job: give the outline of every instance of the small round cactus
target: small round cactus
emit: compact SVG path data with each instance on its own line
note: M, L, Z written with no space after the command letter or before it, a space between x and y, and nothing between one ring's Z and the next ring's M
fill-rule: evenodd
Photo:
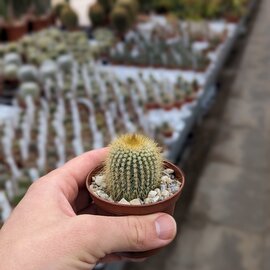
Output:
M4 67L3 75L4 73L4 78L8 80L17 80L18 78L18 66L15 64L9 64Z
M97 3L90 7L89 12L89 17L91 21L94 26L102 26L100 25L104 24L106 16L104 9L101 4Z
M38 71L36 67L32 65L25 65L20 68L18 73L20 81L25 82L29 82L33 81L34 82L38 80Z
M97 2L101 5L106 13L109 13L111 10L113 6L114 2L114 0L98 0Z
M47 78L54 78L56 76L57 70L57 66L55 62L51 60L46 60L42 65L40 68L40 71L41 77L43 80Z
M127 31L130 26L132 22L132 18L129 15L128 11L124 7L120 6L116 6L113 10L111 14L111 19L113 27L121 34L123 34Z
M27 96L31 96L35 99L38 99L40 96L40 88L38 84L34 82L26 82L21 85L18 93L18 97L23 99Z
M61 11L60 19L64 27L70 30L76 29L78 26L78 16L74 10L69 6L67 4Z
M62 9L66 6L66 3L59 3L54 6L53 11L56 17L60 17Z
M22 61L20 55L17 53L10 53L6 54L4 58L4 62L6 65L10 64L14 64L18 66L21 65Z
M125 135L122 135L110 144L110 152L105 164L105 176L108 193L116 202L124 198L129 201L137 198L144 199L150 191L158 187L160 183L162 168L162 158L160 149L154 141L149 138L139 134L129 134Z
M116 6L118 7L122 7L126 9L133 22L137 19L136 18L139 6L138 8L138 2L135 0L119 0L116 2Z
M67 54L66 55L62 55L57 59L57 63L60 69L64 71L70 71L72 69L73 61L73 57L71 55Z

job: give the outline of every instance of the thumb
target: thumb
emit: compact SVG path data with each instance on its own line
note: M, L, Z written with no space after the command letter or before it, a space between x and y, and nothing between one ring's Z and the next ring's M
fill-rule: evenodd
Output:
M174 219L170 215L162 213L144 216L107 217L101 216L92 216L90 215L78 216L81 220L81 226L85 228L88 232L83 237L82 241L87 243L89 251L93 250L93 247L100 249L98 252L105 255L117 252L137 251L137 252L150 250L162 247L170 243L174 238L176 234L176 224Z

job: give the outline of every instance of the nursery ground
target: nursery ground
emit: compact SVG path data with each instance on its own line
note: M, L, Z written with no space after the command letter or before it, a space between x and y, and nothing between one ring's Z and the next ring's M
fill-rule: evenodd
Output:
M269 86L270 80L270 50L269 24L270 1L263 0L259 8L255 23L248 38L243 38L237 45L237 53L233 54L231 61L221 76L221 88L215 105L201 127L197 127L197 133L193 140L189 156L197 156L196 160L182 163L188 175L188 181L194 183L198 177L198 184L193 195L190 191L185 196L186 205L180 205L177 209L176 219L181 223L181 229L176 240L171 246L158 255L141 264L128 264L125 269L131 270L140 269L154 270L159 269L203 270L252 269L270 269L270 186L269 182L270 168L269 164L270 156L269 136L270 132L270 90ZM194 190L194 186L189 185L189 191ZM187 204L192 201L187 212Z

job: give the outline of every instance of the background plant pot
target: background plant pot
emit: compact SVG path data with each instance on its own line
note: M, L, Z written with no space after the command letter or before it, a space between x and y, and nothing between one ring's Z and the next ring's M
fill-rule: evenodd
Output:
M86 186L95 205L97 210L97 215L114 216L142 215L154 214L153 213L163 212L168 214L173 215L174 211L175 205L180 196L184 186L185 180L184 174L178 167L171 163L167 161L163 161L164 169L169 168L173 169L176 178L181 182L181 186L179 191L166 200L155 203L144 205L135 206L133 205L125 205L108 201L101 198L96 195L90 188L92 181L93 176L94 176L101 172L104 166L103 164L98 166L88 174L86 181ZM133 258L142 258L151 256L155 254L159 249L152 250L143 252L133 252L121 253L121 255L126 257Z
M29 32L33 32L40 31L48 27L52 24L52 19L50 14L42 16L38 17L34 16L29 16L28 21L28 28Z
M27 26L26 22L22 22L20 23L7 24L6 26L6 30L7 36L8 41L16 41L23 37L27 32Z
M52 21L51 16L50 14L46 15L45 15L37 18L36 23L34 23L33 28L34 31L39 31L47 28L51 25Z
M6 79L4 78L2 82L4 84L2 85L6 87L3 88L10 89L17 89L20 83L21 82L17 79Z

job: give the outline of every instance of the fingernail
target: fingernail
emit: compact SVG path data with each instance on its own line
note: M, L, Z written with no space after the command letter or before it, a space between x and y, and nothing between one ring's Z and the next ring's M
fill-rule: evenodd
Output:
M168 240L174 238L176 231L176 224L174 220L171 216L165 214L158 217L155 222L156 230L158 237L163 240Z

